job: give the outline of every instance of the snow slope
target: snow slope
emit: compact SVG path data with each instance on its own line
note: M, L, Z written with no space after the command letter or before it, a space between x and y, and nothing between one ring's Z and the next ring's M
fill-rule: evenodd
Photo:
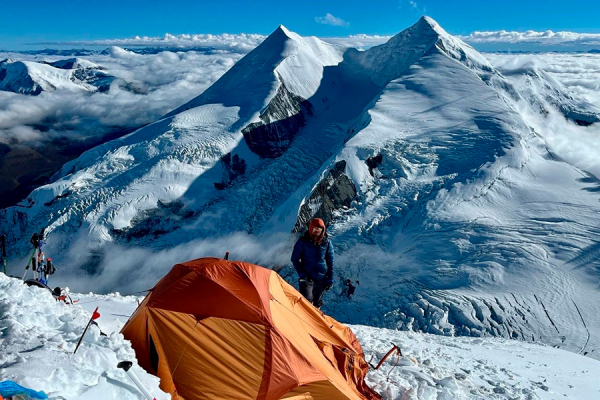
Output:
M350 322L447 335L498 336L545 343L600 359L599 260L600 224L599 179L547 148L542 124L533 129L520 104L526 100L548 103L547 95L569 92L542 73L536 75L539 90L526 90L504 76L472 48L446 33L434 20L425 17L384 44L362 52L353 49L343 52L314 38L303 38L280 27L201 95L151 125L89 151L63 167L50 184L35 190L21 205L0 211L0 224L11 227L8 247L16 254L24 254L31 231L49 226L48 244L64 274L83 285L98 279L109 290L137 290L179 260L161 264L151 260L204 251L220 257L226 249L251 262L266 254L272 257L261 264L275 267L292 282L295 276L288 260L294 237L288 236L301 213L312 216L329 198L308 202L313 191L335 165L345 162L345 173L358 192L351 206L335 209L329 230L337 251L336 288L326 295L326 311L339 319ZM342 297L344 280L361 281L353 298ZM141 279L125 279L141 268L148 273ZM586 104L573 101L569 105L593 114Z
M12 380L26 387L44 391L52 399L132 399L144 399L126 373L116 367L119 361L128 360L135 361L135 354L130 344L118 331L122 324L110 313L114 310L102 307L99 321L102 330L106 329L107 336L101 336L99 327L91 325L77 353L73 354L77 342L92 314L77 305L72 306L56 302L50 293L44 289L27 287L22 281L0 274L0 381ZM158 388L159 379L147 373L136 364L133 369L136 374L158 399L167 399L171 397ZM128 312L137 304L130 298L119 297L119 303L128 305ZM117 322L117 325L103 324L105 320Z
M600 384L597 379L600 372L600 362L558 349L519 341L494 338L451 338L428 334L405 332L354 325L353 329L362 345L367 359L376 365L394 343L401 348L403 356L391 355L378 370L370 370L366 381L387 400L502 399L594 399L600 394ZM143 399L124 372L115 367L119 360L136 360L128 341L123 340L119 331L142 298L133 296L81 294L70 293L79 302L73 306L56 303L49 293L41 289L27 287L19 281L0 274L0 379L11 379L24 386L46 391L50 399ZM107 336L100 336L98 327L92 326L76 355L71 354L77 339L95 307L102 316L97 320L99 327ZM133 370L158 400L170 398L158 388L158 380L135 365Z

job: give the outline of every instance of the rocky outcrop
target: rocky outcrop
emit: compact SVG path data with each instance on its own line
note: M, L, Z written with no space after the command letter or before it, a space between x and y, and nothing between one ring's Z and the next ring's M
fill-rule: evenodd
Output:
M111 236L120 241L128 243L146 237L158 238L180 227L183 221L192 217L193 213L187 209L182 201L178 200L170 202L165 202L158 200L156 208L139 212L139 213L131 222L131 226L121 229L112 228L111 232Z
M244 159L240 158L237 154L232 156L231 153L228 153L221 158L223 169L222 181L214 183L215 189L222 190L231 184L234 179L241 175L244 175L246 171L246 163Z
M336 163L329 172L326 178L319 182L311 194L308 200L301 207L293 232L301 232L305 230L312 218L322 218L327 227L333 220L335 211L350 207L353 200L357 195L356 187L352 181L344 172L347 162L343 160Z
M383 157L384 156L380 153L375 156L371 157L366 160L366 163L369 169L371 176L375 176L373 171L378 168L378 166L382 163Z
M112 83L117 79L113 76L106 73L104 68L89 61L76 58L61 60L47 64L57 68L71 71L70 80L75 83L83 83L91 85L97 88L98 91L103 93L108 92ZM124 87L127 83L123 81L119 86L125 90L126 90L136 93L134 90L130 90Z
M71 76L71 80L76 83L83 82L91 85L97 88L99 92L107 92L110 88L111 83L115 80L115 77L107 74L97 69L89 68L79 68L74 70Z
M281 84L276 95L273 98L260 116L261 121L247 125L242 131L247 144L251 151L260 156L266 158L274 158L278 157L285 152L290 145L295 135L306 122L306 115L312 115L312 106L309 101L289 91L286 87L281 78L279 78Z

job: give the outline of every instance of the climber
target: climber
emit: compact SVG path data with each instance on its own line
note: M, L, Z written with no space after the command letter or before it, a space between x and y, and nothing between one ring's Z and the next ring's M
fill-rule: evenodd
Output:
M333 283L334 252L332 243L328 237L323 219L313 218L310 223L308 231L303 236L299 238L295 245L292 253L291 260L299 276L299 290L302 295L317 308L321 308L323 304L323 293L332 287Z

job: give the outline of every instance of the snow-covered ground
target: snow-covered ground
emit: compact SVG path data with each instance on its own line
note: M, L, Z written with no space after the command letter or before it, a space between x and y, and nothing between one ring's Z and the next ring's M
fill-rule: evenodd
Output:
M390 356L378 370L370 370L366 381L387 400L530 399L594 399L600 397L600 362L592 359L547 346L497 338L454 338L435 335L383 329L359 325L351 325L362 345L367 360L376 365L394 343L401 348L403 357ZM122 370L115 368L118 361L126 360L135 361L135 355L129 343L118 333L143 297L112 295L70 294L78 302L74 305L58 304L47 290L27 287L19 280L0 275L0 380L13 380L26 387L45 391L51 399L144 399ZM158 389L159 380L135 365L133 370L158 400L171 397ZM91 326L76 354L71 354L79 337L96 306L101 316L97 320L99 327ZM100 329L108 335L101 337Z
M117 368L118 361L135 360L135 354L129 344L118 331L127 317L111 315L123 312L131 313L136 304L135 299L119 297L118 303L110 302L110 296L103 298L100 314L101 328L108 336L102 336L98 327L91 325L77 353L73 354L76 344L91 316L91 312L77 305L72 306L57 302L48 290L28 287L22 281L0 274L0 381L12 380L25 387L43 391L52 399L94 400L105 399L143 399L124 371ZM146 373L137 366L133 369L140 379L150 388L157 399L167 399L171 397L158 389L159 379Z
M472 338L458 337L452 338L428 334L396 331L365 326L350 325L364 347L367 360L371 357L376 361L391 348L393 343L402 349L403 357L389 357L379 370L370 372L366 381L382 394L384 399L413 400L498 399L594 399L600 397L600 385L598 381L600 362L552 347L498 338Z

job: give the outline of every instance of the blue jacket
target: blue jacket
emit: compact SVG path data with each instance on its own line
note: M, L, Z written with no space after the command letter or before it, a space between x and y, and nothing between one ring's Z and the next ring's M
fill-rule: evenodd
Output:
M333 283L334 251L331 243L326 234L320 244L317 244L312 241L308 232L298 240L295 245L292 253L291 260L298 274L300 279L307 278L317 281L323 281L329 284Z

